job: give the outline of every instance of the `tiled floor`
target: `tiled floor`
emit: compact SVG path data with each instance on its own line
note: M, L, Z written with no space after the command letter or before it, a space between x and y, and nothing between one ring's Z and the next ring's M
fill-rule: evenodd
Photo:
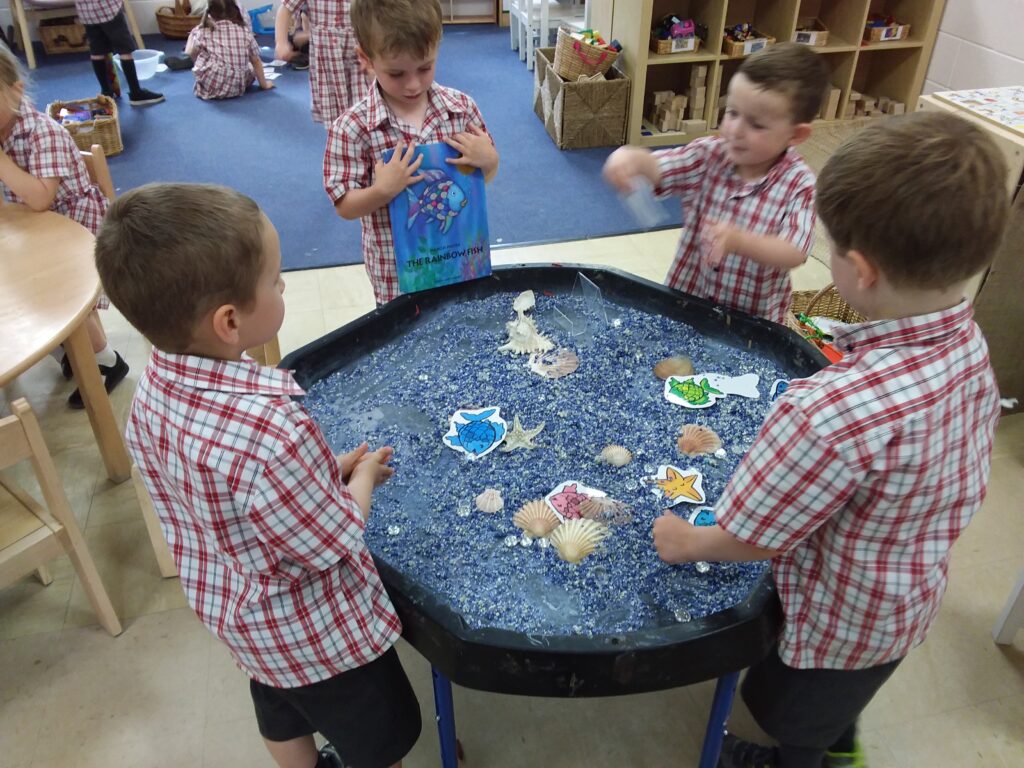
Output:
M38 413L70 500L126 631L115 639L100 630L66 559L53 564L54 583L45 588L32 578L0 591L0 768L216 766L222 768L273 766L257 735L244 677L188 608L176 580L160 580L130 484L115 486L107 480L85 416L63 406L69 388L48 358L2 393L0 413L14 397L27 396ZM989 629L1024 561L1024 415L1005 419L999 429L989 498L955 550L949 591L936 627L925 644L910 655L865 714L863 734L874 768L937 766L1005 768L1024 766L1024 632L1012 648L994 646ZM711 683L685 689L614 699L568 701L504 696L455 689L459 734L471 765L498 768L506 766L695 766L712 687ZM279 338L286 353L373 307L364 271L358 266L286 275L288 312ZM584 262L615 266L660 282L672 256L675 231L498 251L496 263L532 261ZM399 649L423 707L424 733L405 765L415 768L438 765L428 665L407 645ZM129 359L135 377L145 363L148 345L112 310L103 317L113 343ZM794 275L797 289L819 287L829 280L827 268L813 260ZM123 420L131 397L130 383L113 393L114 409ZM740 707L733 716L737 732L758 735Z

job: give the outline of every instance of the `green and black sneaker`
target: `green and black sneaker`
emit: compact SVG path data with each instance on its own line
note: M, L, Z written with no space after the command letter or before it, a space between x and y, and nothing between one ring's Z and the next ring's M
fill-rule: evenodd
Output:
M866 758L862 747L859 741L855 741L853 751L849 752L839 752L827 751L823 764L823 768L867 768Z

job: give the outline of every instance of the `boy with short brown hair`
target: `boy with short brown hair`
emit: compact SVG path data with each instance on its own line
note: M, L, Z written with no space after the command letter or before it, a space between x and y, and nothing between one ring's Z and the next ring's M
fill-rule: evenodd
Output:
M832 240L831 270L837 288L851 306L870 320L837 334L836 344L845 357L811 377L793 381L771 410L756 440L716 505L717 527L696 528L670 513L655 521L653 536L658 553L666 562L770 560L785 617L783 632L770 656L747 671L742 694L759 725L780 744L770 749L728 736L720 763L724 768L812 768L866 765L855 736L856 718L910 650L922 642L936 616L946 584L950 549L984 499L1000 400L984 340L964 296L969 278L990 262L1002 236L1008 212L1004 163L992 140L976 126L945 113L920 113L873 123L842 146L828 161L818 181L818 207Z
M779 43L746 58L729 83L726 110L718 135L699 138L681 147L655 152L636 147L622 147L610 156L604 168L605 179L623 194L633 191L637 182L652 184L657 195L678 195L685 220L676 254L665 283L671 287L782 324L791 303L790 271L804 262L812 244L815 218L813 209L814 175L793 148L807 139L829 79L822 57L801 44Z
M420 709L393 647L402 629L362 537L373 489L391 476L389 447L370 452L365 443L336 459L312 418L294 398L303 394L289 372L259 365L243 352L275 337L284 314L278 233L253 200L225 187L190 184L152 184L127 192L113 203L95 244L97 268L113 303L156 346L133 399L126 440L159 517L189 603L249 677L257 721L269 752L281 768L316 768L397 765L418 739ZM334 746L317 753L312 734L319 730Z

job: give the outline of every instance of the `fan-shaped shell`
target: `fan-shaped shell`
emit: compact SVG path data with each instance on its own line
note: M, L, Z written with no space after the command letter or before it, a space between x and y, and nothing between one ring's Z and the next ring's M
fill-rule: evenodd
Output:
M628 505L620 501L607 497L594 497L586 500L579 505L579 510L582 517L601 523L619 525L624 524L632 520Z
M556 529L561 523L559 519L543 500L535 500L526 503L515 513L512 519L514 524L533 538L541 538L546 536Z
M600 461L616 467L624 467L632 461L632 452L623 446L612 444L603 448L598 457Z
M559 348L553 352L545 353L535 353L531 355L529 363L530 369L542 376L554 379L563 377L576 371L579 366L579 358L574 351L564 348Z
M476 508L482 512L490 514L496 513L502 509L504 505L502 496L498 490L489 488L485 490L475 498Z
M596 547L609 533L608 527L595 521L584 518L567 521L554 530L549 537L551 543L556 549L561 559L571 563L578 563L594 551Z
M671 376L686 376L693 375L695 371L691 359L685 356L671 356L663 359L656 364L654 368L654 372L657 377L663 380L667 379Z
M707 427L691 424L687 424L682 427L677 439L677 447L680 452L691 457L713 453L722 447L721 439L716 432Z

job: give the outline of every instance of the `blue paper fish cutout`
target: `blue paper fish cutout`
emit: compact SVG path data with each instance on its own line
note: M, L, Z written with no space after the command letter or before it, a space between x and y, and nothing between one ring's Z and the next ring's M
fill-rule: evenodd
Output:
M492 408L478 412L457 411L451 420L450 433L444 436L445 441L452 447L464 451L473 460L491 451L505 439L507 426L498 414L499 408Z
M690 516L689 521L693 526L701 527L712 526L716 524L716 519L713 508L709 507L701 507Z
M773 401L779 398L789 387L789 380L778 379L773 384L770 393L770 400Z
M418 197L410 189L406 189L409 208L407 229L411 229L417 217L421 215L430 220L436 221L442 234L447 233L455 217L464 209L468 202L465 192L450 178L442 171L434 169L423 171L424 181L428 184Z

